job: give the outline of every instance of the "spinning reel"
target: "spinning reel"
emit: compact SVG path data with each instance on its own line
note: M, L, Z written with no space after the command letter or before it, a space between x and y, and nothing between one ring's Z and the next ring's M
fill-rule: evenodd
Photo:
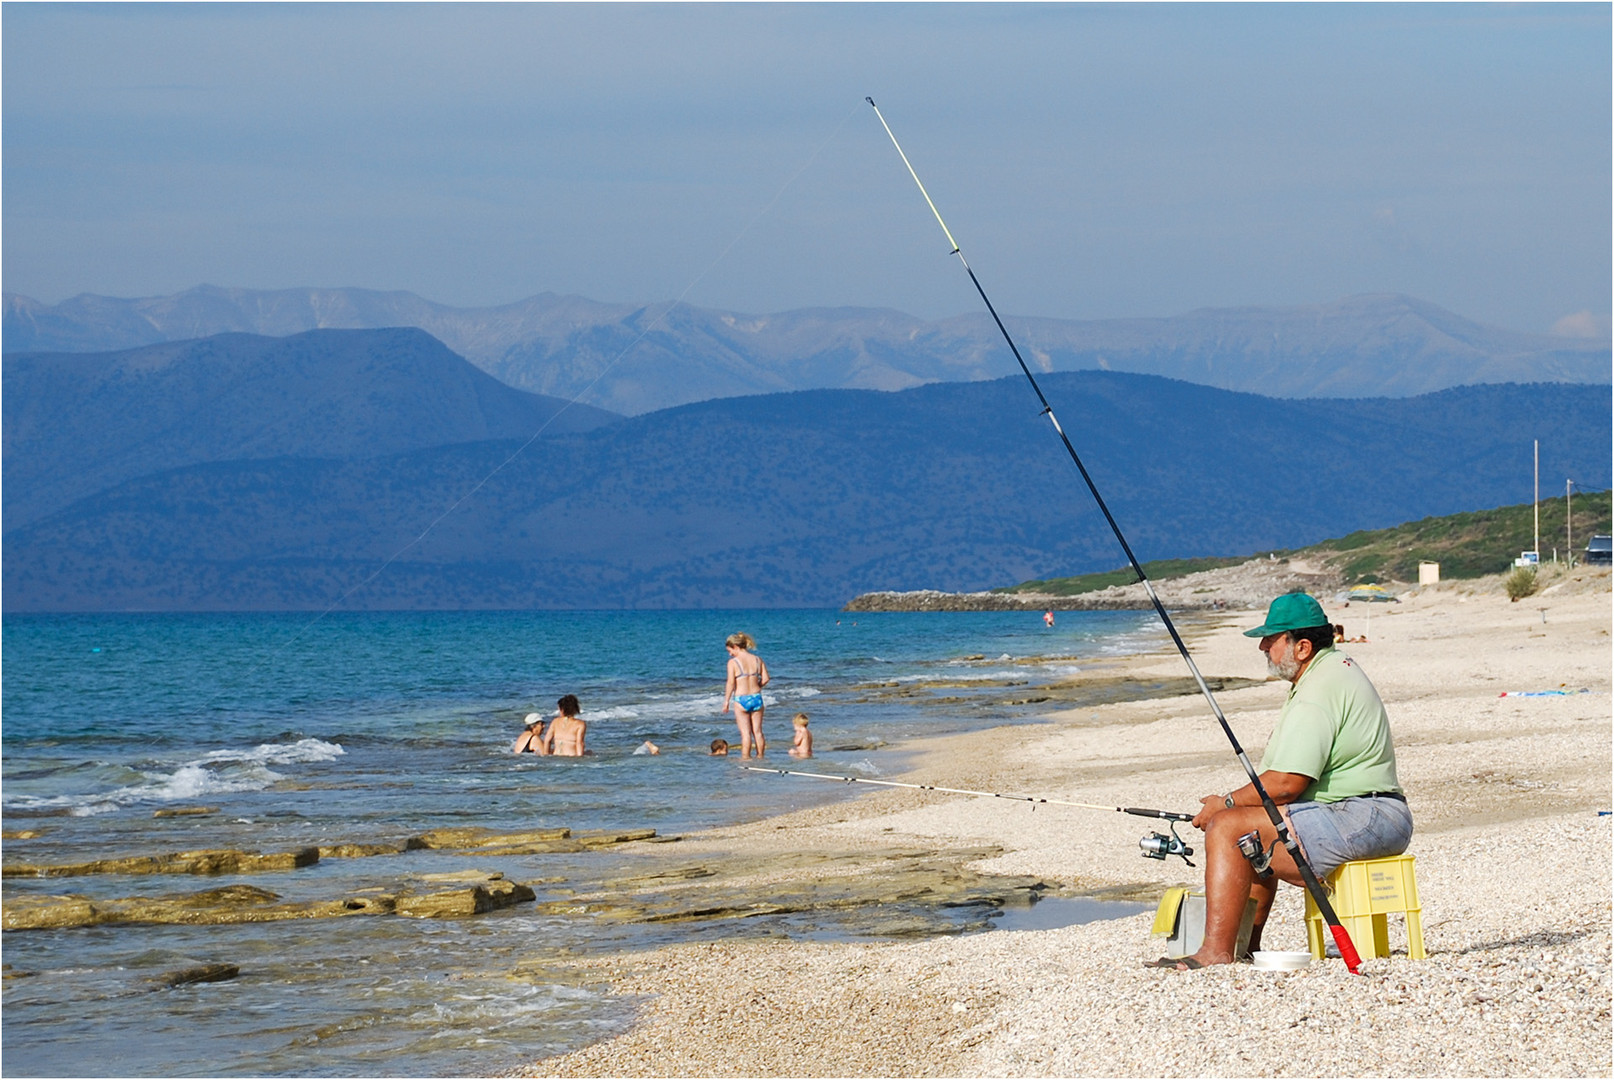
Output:
M1170 836L1153 831L1138 842L1144 857L1163 861L1170 855L1181 857L1186 864L1192 868L1196 865L1189 859L1195 852L1194 848L1186 844L1176 832L1176 820L1188 820L1187 815L1171 815L1174 819L1169 826Z

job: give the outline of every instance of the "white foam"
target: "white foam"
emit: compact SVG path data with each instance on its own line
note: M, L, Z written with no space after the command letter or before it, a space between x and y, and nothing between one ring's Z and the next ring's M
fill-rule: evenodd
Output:
M211 752L186 764L247 763L284 765L307 762L327 761L346 754L342 746L315 738L305 738L290 744L261 744L249 750L236 750L226 749Z
M225 749L213 751L180 764L172 773L142 771L143 781L101 792L42 797L24 796L5 803L16 808L66 808L72 816L90 816L145 802L173 802L226 793L263 790L286 777L267 766L327 761L346 754L342 746L310 737L288 744L262 744L246 750Z
M884 775L883 771L869 759L865 758L849 764L846 767L853 771L872 777L879 777Z

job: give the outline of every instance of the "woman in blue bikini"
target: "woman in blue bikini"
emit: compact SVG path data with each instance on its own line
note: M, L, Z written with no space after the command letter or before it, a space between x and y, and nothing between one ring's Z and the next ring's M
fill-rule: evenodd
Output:
M766 664L749 650L755 649L755 642L748 634L741 632L728 636L726 646L730 658L727 663L727 677L722 712L727 712L731 702L741 741L742 760L749 759L754 741L757 759L765 755L766 743L762 728L764 707L761 692L770 680Z

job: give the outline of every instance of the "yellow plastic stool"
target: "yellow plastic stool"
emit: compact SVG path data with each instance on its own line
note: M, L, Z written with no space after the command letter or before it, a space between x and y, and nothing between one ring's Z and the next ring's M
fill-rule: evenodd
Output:
M1332 890L1331 903L1362 959L1389 956L1386 913L1400 912L1406 915L1409 958L1426 958L1421 923L1421 909L1414 872L1415 856L1402 855L1378 859L1347 862L1335 870L1325 881ZM1308 892L1305 902L1306 923L1310 950L1316 959L1325 956L1325 941L1332 937L1321 914Z

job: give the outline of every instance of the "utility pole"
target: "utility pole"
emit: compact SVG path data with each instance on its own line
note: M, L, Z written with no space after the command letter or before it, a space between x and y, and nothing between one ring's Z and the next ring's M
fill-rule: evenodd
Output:
M1574 482L1570 479L1566 479L1566 559L1568 567L1572 569L1574 564L1573 559L1572 526L1572 487Z
M1534 543L1533 550L1539 554L1540 549L1539 536L1539 439L1534 441L1534 492L1533 503L1534 525Z

